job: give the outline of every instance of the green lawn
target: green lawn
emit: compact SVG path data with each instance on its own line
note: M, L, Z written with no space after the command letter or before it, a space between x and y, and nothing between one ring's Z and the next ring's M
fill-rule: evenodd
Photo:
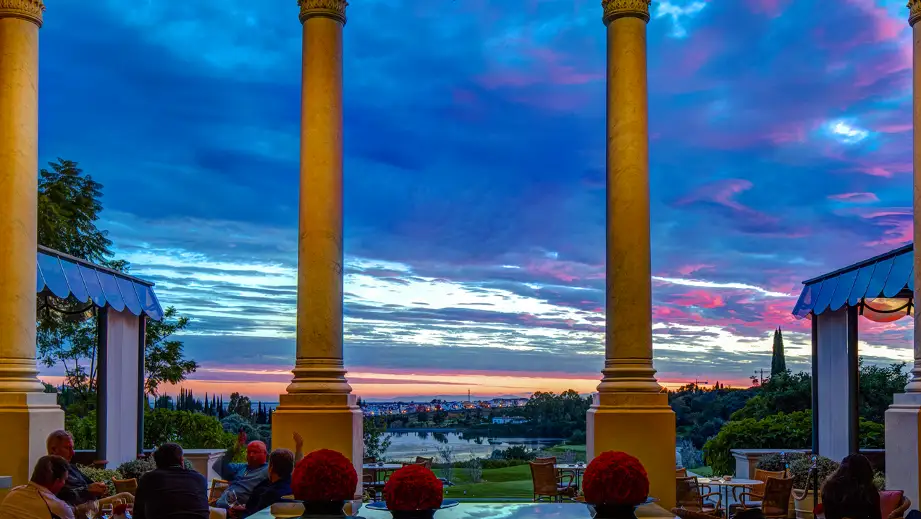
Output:
M571 451L575 453L586 453L586 445L565 445L557 445L546 450L549 452L564 452Z
M691 468L687 470L702 477L710 477L713 473L712 469L706 465L701 467Z
M482 483L470 483L469 475L467 469L454 469L452 478L454 485L446 487L446 498L510 498L530 501L533 496L530 469L528 465L522 465L499 469L488 469L483 471ZM441 470L435 470L437 474L441 476Z

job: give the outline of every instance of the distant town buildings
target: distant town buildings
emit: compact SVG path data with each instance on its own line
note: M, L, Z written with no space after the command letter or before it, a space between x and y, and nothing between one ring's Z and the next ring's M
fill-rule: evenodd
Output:
M522 424L527 423L528 420L523 417L518 416L514 417L507 417L504 416L500 417L492 417L492 424L502 425L509 424Z
M497 399L478 401L435 401L426 403L408 402L388 402L380 403L362 402L362 407L364 416L376 416L403 415L417 413L442 411L453 412L477 409L496 409L524 407L528 400L527 398ZM506 423L524 423L522 422L502 422ZM524 420L524 418L516 417L516 419Z

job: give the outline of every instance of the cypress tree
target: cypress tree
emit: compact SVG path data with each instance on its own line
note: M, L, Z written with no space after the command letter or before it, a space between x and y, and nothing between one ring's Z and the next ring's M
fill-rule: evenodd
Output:
M781 329L780 327L775 330L774 336L772 354L771 375L772 377L786 372L786 365L784 355L784 347Z

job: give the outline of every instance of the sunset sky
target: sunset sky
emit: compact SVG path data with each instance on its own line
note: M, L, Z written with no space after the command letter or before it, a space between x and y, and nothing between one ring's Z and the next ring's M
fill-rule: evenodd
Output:
M369 398L430 395L498 396L572 388L589 393L597 383L603 359L605 34L598 0L352 0L344 33L345 213L345 358L355 392ZM904 1L849 0L831 3L783 0L655 0L648 29L651 190L655 366L662 382L715 381L745 385L754 370L769 368L772 329L784 328L789 368L808 368L809 323L790 316L803 280L911 241L912 37ZM295 0L157 1L50 1L40 36L40 160L73 159L105 187L103 222L119 256L132 262L132 273L154 282L161 301L194 319L184 339L187 353L202 365L186 386L203 393L241 391L261 400L276 400L291 377L294 353L301 29ZM861 354L874 363L911 359L911 318L889 325L862 322Z

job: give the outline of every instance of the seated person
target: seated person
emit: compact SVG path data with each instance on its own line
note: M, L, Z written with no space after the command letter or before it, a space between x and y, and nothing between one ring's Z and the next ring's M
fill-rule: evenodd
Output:
M161 518L184 519L209 519L210 511L205 490L207 483L204 476L195 471L184 468L183 449L175 443L167 443L160 446L153 454L154 460L157 468L143 475L139 481L134 504L134 519L156 519Z
M291 478L294 467L294 454L288 449L276 449L269 455L268 479L259 484L253 491L246 505L236 505L230 509L230 514L235 517L248 517L261 510L268 508L273 504L284 501L283 497L292 495Z
M67 462L67 481L57 494L58 498L75 508L95 500L99 506L120 499L132 504L134 497L131 493L122 493L106 498L108 491L106 483L94 482L82 473L71 461L75 453L73 438L69 432L62 430L51 432L46 441L46 447L49 455L55 455L64 458Z
M213 506L224 509L228 509L232 506L227 502L227 498L232 490L237 498L235 505L241 505L245 507L254 489L261 483L269 479L267 458L268 454L266 446L262 441L252 441L247 446L247 462L243 464L230 464L224 478L231 482L221 495L216 501ZM294 437L296 445L296 461L303 457L302 450L303 440L299 434L295 432Z
M12 489L0 505L0 517L5 518L30 519L74 519L75 515L73 509L55 496L64 486L68 475L68 463L64 458L57 456L43 456L37 462L32 473L29 483Z

